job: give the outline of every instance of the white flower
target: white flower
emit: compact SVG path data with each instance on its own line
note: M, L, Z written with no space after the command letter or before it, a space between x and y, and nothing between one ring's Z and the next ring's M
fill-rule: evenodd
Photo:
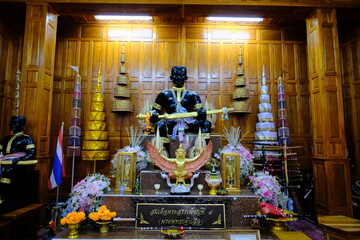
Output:
M78 182L73 188L67 201L67 207L63 213L63 215L73 211L80 211L80 208L86 212L90 212L99 208L101 204L99 200L100 196L110 191L109 184L110 186L110 179L100 174L89 174L86 178Z

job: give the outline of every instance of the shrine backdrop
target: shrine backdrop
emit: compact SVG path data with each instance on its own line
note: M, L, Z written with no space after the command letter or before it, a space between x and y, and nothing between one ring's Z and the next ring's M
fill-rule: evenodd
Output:
M54 149L56 138L61 121L65 121L65 134L69 127L71 115L71 105L75 72L68 67L70 65L79 66L82 83L83 104L82 106L83 132L87 127L85 123L90 109L90 102L97 79L97 73L100 66L104 84L105 106L110 153L114 154L116 150L128 144L126 128L132 125L138 126L136 116L147 101L153 103L157 93L172 86L169 78L171 67L175 65L185 65L188 71L187 89L197 91L201 96L203 102L208 101L217 108L230 107L238 63L240 47L243 49L245 74L247 81L246 87L250 90L252 110L252 114L231 114L229 122L221 121L219 115L213 134L221 135L224 127L240 126L243 134L248 133L242 142L250 147L246 141L253 141L258 110L258 99L262 65L266 66L266 74L275 118L277 118L277 75L284 69L287 73L283 75L286 88L288 113L292 144L303 146L298 152L302 168L311 169L311 138L309 100L309 86L307 76L306 36L305 25L297 29L256 26L220 25L200 24L172 25L102 25L98 24L70 25L59 25L57 38L51 132L51 149ZM129 78L130 99L134 104L134 113L111 113L111 103L114 99L113 92L119 72L121 50L123 45L125 50L127 74ZM79 179L92 170L92 163L85 161L76 161L76 174ZM98 171L107 173L111 168L110 161L97 163ZM71 158L66 159L67 172L71 173Z

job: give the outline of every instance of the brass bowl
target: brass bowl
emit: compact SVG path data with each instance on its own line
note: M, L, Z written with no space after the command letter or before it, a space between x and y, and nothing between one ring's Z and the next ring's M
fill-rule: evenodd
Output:
M175 239L182 237L185 231L184 230L176 229L164 229L160 231L163 232L161 233L165 235L164 236L168 238Z

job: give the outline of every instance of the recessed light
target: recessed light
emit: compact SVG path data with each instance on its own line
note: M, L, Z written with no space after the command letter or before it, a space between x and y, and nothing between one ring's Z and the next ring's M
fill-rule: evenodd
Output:
M148 21L152 20L152 17L150 16L133 16L115 15L95 15L95 19L96 19L100 21Z
M226 22L259 22L263 21L263 18L247 17L206 17L207 21L211 21Z

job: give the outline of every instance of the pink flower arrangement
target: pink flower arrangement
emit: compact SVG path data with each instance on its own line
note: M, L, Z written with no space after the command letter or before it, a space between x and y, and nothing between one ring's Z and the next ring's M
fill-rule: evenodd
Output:
M98 209L101 205L101 201L100 197L105 193L110 192L110 179L101 174L95 173L97 174L90 174L84 179L80 181L73 187L69 196L70 196L66 203L67 207L65 213L82 210L88 213Z
M286 199L284 199L284 195L281 190L281 186L275 177L270 175L269 172L265 171L259 171L254 173L254 175L248 177L250 181L248 184L249 188L257 195L261 197L260 201L269 203L275 206L280 206L278 205L284 206L285 202L286 204Z

